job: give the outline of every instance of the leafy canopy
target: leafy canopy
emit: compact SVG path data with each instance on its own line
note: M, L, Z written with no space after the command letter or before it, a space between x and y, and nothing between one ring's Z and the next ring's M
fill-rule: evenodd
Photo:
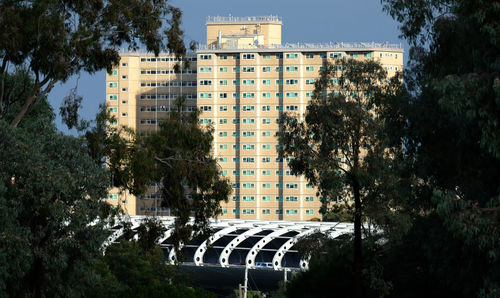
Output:
M92 73L104 69L110 72L113 65L117 65L120 59L118 49L127 45L129 50L136 50L142 46L157 55L161 51L170 51L181 57L187 52L182 39L183 32L180 28L182 11L161 0L138 0L116 1L101 0L91 1L54 0L20 1L2 0L0 4L0 30L2 34L0 41L0 119L3 119L12 105L16 104L21 107L10 124L16 126L28 111L53 88L55 83L65 81L71 76L83 70ZM34 76L34 85L26 96L18 98L6 96L4 84L5 75L22 66Z

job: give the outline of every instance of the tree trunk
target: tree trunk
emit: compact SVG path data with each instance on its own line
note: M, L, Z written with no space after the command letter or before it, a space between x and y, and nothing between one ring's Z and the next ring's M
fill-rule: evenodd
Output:
M362 213L361 206L360 191L360 187L358 179L354 177L353 184L353 189L355 202L354 223L354 266L355 284L356 290L355 288L356 297L362 297L362 246L361 225Z

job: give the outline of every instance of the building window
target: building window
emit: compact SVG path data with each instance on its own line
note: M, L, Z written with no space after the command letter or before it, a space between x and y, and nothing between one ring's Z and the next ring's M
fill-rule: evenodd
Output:
M262 214L270 214L270 209L262 209Z
M254 209L243 209L243 214L254 214Z
M246 189L251 189L255 188L255 184L253 183L243 183L243 188Z
M199 70L200 73L210 73L212 72L212 68L210 67L200 67Z
M262 94L262 98L270 99L271 97L270 93L269 92L265 92L263 93Z
M270 150L271 149L271 145L269 144L263 144L262 147L263 150Z
M269 202L270 200L270 196L263 196L262 199L262 201Z
M219 83L219 85L223 86L227 86L227 80L220 80Z
M269 54L263 54L262 57L264 59L270 59L271 57L271 55Z
M364 58L371 58L372 56L372 52L367 52L369 53L364 53Z
M298 93L296 92L287 92L286 95L287 98L296 98L298 97Z
M282 209L278 209L274 211L276 212L274 213L279 214L283 214L283 210Z
M204 99L208 99L212 98L212 94L210 93L200 93L200 98Z
M305 212L307 215L313 215L314 213L313 209L306 209Z
M287 209L286 212L287 215L291 215L298 214L298 210L296 209Z
M210 80L200 80L200 81L199 85L202 86L210 86L212 85L212 81Z
M220 150L227 150L227 144L220 144L219 147Z
M263 157L262 160L263 163L269 163L270 162L270 158L268 157Z
M243 106L243 111L247 111L245 112L251 111L255 111L255 106Z
M243 80L243 85L250 86L254 85L255 84L255 80Z
M219 57L220 60L227 60L227 54L220 54Z
M243 67L243 72L255 72L255 67Z
M219 162L226 163L227 161L227 157L219 157Z
M117 194L109 194L108 199L112 200L116 200L117 198Z
M288 85L298 85L298 80L296 79L288 79L284 82Z
M350 54L350 58L358 58L358 53L350 53L349 56Z
M223 118L225 119L219 119L219 124L227 124L227 119Z
M109 85L110 88L116 88L117 86L117 82L110 82Z
M109 95L109 100L117 100L117 95L113 94L111 95Z
M315 199L311 196L306 196L305 199L306 202L313 202L314 200Z
M262 81L263 85L270 85L270 80L264 80Z
M240 68L238 67L233 67L232 70L234 73L239 73L240 72Z
M255 59L255 55L253 54L243 54L242 57L244 60L251 60Z
M227 132L226 131L223 131L219 132L219 137L227 137Z
M255 93L245 93L247 92L243 93L243 98L253 98L255 97Z
M253 124L255 123L255 119L253 118L243 118L243 119L242 123L245 124Z
M255 132L253 131L244 131L242 135L244 136L242 137L253 137L255 136Z
M262 70L262 72L270 72L270 67L263 67Z
M243 144L243 150L253 150L255 149L255 145L253 144Z
M276 67L275 70L277 72L283 72L283 67Z
M127 63L122 63L122 67L126 67L127 65Z
M254 176L254 170L243 170L243 176Z
M281 202L283 201L283 197L281 196L276 196L275 199L276 201Z
M227 98L228 97L227 93L219 93L219 98Z
M219 106L219 111L227 111L227 106Z
M310 53L306 53L308 54L305 54L306 59L313 59L314 58L314 54Z
M255 200L254 196L244 196L242 197L243 201L255 201Z
M314 67L312 66L307 66L306 69L307 72L313 72L314 71Z
M298 56L298 54L296 53L287 53L286 56L287 59L296 59Z
M122 88L121 90L122 92L126 92L127 90L127 88Z
M219 72L225 72L223 73L227 72L227 67L220 67L219 70Z
M209 55L200 55L200 58L198 59L203 60L211 60L212 58L212 56L208 54Z
M270 170L263 170L262 173L262 175L266 176L270 176Z
M297 72L298 70L298 66L287 66L286 69L287 72Z
M114 76L118 74L118 70L114 69L112 71L112 75Z

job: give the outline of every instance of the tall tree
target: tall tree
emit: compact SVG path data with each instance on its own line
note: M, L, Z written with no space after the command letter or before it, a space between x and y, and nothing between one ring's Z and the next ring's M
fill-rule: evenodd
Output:
M308 106L304 122L299 122L295 115L284 115L281 120L283 130L280 135L281 155L292 158L288 165L294 174L304 174L310 183L317 185L326 207L339 201L354 199L354 271L360 288L362 264L362 210L366 199L375 195L374 190L381 176L376 173L382 161L389 153L384 146L385 145L377 136L382 124L376 113L375 99L379 99L389 91L386 81L387 74L380 64L372 60L362 61L341 59L332 64L327 64L315 85L314 95Z
M4 122L0 123L0 255L2 265L0 269L0 296L30 296L35 297L58 296L82 296L89 283L94 260L102 254L101 246L108 234L105 227L110 208L102 199L106 197L109 178L105 169L95 164L79 139L57 133L53 123L54 115L47 101L43 98L34 110L36 118L28 117L16 130Z
M153 159L149 171L155 174L151 177L159 177L162 183L161 192L162 201L161 206L168 207L177 218L173 238L176 244L180 241L186 241L191 235L191 231L209 233L209 219L214 217L221 213L220 203L226 201L232 190L228 179L222 177L217 161L211 154L213 139L213 128L209 127L205 128L200 127L199 120L199 111L189 112L184 112L184 98L179 98L175 109L169 113L169 117L161 122L159 132L141 139L139 147L146 149L149 157ZM144 155L132 161L133 167L141 167ZM188 226L189 217L194 215L194 226Z
M485 268L498 268L500 249L500 234L498 230L500 219L500 133L499 125L500 113L499 71L500 67L498 37L499 31L498 18L500 7L496 1L466 0L429 1L383 0L385 10L401 23L402 37L406 38L413 46L410 52L410 61L405 80L407 94L391 105L390 118L404 120L392 127L391 133L404 140L405 156L408 171L412 172L418 182L411 185L421 214L438 217L445 230L462 245L462 251L481 251L476 254L482 258L486 256ZM475 288L476 293L498 295L498 273L486 270L477 272L483 282L483 289ZM439 260L431 259L432 266L440 266ZM463 269L456 267L458 273Z
M164 0L144 0L110 1L106 0L88 1L53 0L19 1L1 0L0 5L0 30L2 34L0 41L0 119L4 118L11 106L16 104L20 107L10 124L16 126L24 116L29 111L50 91L57 82L64 82L71 76L83 70L91 73L104 69L108 71L120 61L118 49L126 44L131 51L143 46L157 55L162 50L169 50L178 55L184 55L186 51L182 37L183 33L179 28L182 12ZM5 75L18 67L24 67L34 76L34 83L29 93L23 97L10 97L5 90Z
M125 127L108 127L107 123L111 116L104 105L97 118L96 125L87 130L85 135L90 154L97 164L106 164L111 172L113 186L128 189L133 195L143 195L151 184L161 182L158 195L162 198L159 207L168 207L177 218L175 232L173 238L176 245L181 241L186 241L193 232L209 233L209 219L218 215L221 211L220 203L228 198L231 188L228 180L222 177L217 160L212 156L211 151L213 140L213 131L212 127L202 128L199 123L199 111L185 112L185 98L180 97L177 102L175 107L161 123L158 132L146 135L138 135ZM193 214L195 219L194 227L187 225Z

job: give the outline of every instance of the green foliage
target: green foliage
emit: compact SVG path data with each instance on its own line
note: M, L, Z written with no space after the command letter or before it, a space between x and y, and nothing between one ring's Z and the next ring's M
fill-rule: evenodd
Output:
M149 172L156 172L155 177L161 177L162 206L168 207L177 218L175 224L176 228L173 235L174 243L187 240L191 235L192 231L204 233L209 233L209 219L221 213L220 202L226 201L231 191L229 181L220 175L220 169L215 158L211 154L213 138L213 129L202 129L199 125L199 112L182 113L183 100L181 97L178 101L177 111L172 111L167 119L160 124L160 130L156 133L141 139L141 146L146 149L149 157L153 159L155 163L145 171ZM193 211L194 213L194 226L186 226Z
M136 50L142 46L157 55L162 50L168 50L181 57L187 52L182 39L183 32L179 28L182 14L180 10L169 5L167 1L149 0L110 1L100 0L94 1L41 0L37 1L0 1L0 26L2 34L0 41L0 118L4 118L5 112L14 101L21 107L16 116L10 123L15 126L34 105L49 92L57 82L64 82L71 76L83 70L92 73L104 69L111 71L112 66L118 64L120 58L118 50L126 44L130 50ZM7 99L4 95L4 78L12 67L24 66L34 76L34 83L25 97Z
M213 128L203 129L199 126L199 112L183 112L185 98L179 98L177 102L177 108L170 112L168 118L162 121L157 132L147 135L137 135L131 130L125 127L107 125L112 119L106 107L102 105L94 126L86 131L85 136L90 154L97 164L106 164L112 175L113 186L128 190L135 195L143 195L151 183L162 182L161 191L162 199L161 206L170 208L172 214L178 217L176 221L176 228L172 239L176 245L181 241L186 242L193 233L209 233L209 219L221 213L220 203L228 198L231 191L229 181L220 175L220 169L215 158L211 154L213 138ZM188 226L189 219L193 212L195 220L194 226Z
M354 297L354 289L357 285L359 291L363 297L375 297L376 292L370 289L369 282L366 278L362 280L360 285L356 281L356 274L353 269L353 241L329 241L326 245L322 247L324 249L323 253L317 255L313 255L309 265L309 270L300 272L286 285L286 297L328 297L332 296L347 297ZM365 244L363 253L367 256L371 255Z
M2 264L0 271L0 294L12 296L81 296L92 278L90 272L94 261L101 253L101 246L108 233L105 229L107 215L111 209L101 199L107 196L107 172L93 162L79 139L59 134L51 122L46 121L54 116L47 103L36 107L41 109L33 113L37 118L27 119L20 128L14 129L1 122L0 127L0 216L0 256Z
M443 240L432 238L428 246L436 250L435 256L429 248L419 261L431 268L425 273L429 276L435 276L450 289L457 289L456 296L468 297L477 295L493 297L499 293L498 272L490 269L498 266L498 256L500 252L500 236L497 230L500 219L499 183L500 179L500 139L498 119L500 119L500 94L498 90L499 65L498 50L498 3L480 0L468 1L459 0L418 2L401 0L383 2L387 11L402 23L402 35L415 46L410 53L409 70L405 77L406 93L401 93L397 100L390 103L385 116L393 125L386 130L395 138L403 139L405 151L398 158L403 175L411 181L411 189L407 194L407 199L401 201L401 207L413 212L415 229L422 229L421 233L412 236L423 238L425 233L436 233L434 224L439 224L439 235ZM450 259L460 259L465 256L477 262L480 266L454 264ZM451 268L448 273L438 275L432 270L439 268Z
M310 183L317 185L319 192L323 198L323 213L327 213L330 205L344 202L343 207L348 210L354 207L354 262L358 283L361 279L362 257L362 246L361 242L363 209L369 207L374 214L386 205L379 205L380 201L387 200L393 192L385 193L396 181L386 160L390 159L393 152L384 138L380 138L380 132L383 128L383 120L379 117L377 104L396 92L400 83L397 78L386 82L387 74L378 62L371 60L361 62L353 59L336 61L334 65L327 63L316 84L314 95L308 106L304 122L298 122L294 115L284 115L279 122L284 126L280 138L280 155L294 158L288 163L294 174L304 174ZM348 202L353 198L354 206Z

